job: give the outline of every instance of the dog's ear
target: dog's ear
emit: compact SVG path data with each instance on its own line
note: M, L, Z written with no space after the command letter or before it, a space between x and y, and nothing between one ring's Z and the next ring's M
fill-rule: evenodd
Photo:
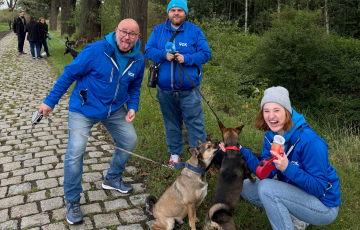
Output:
M198 148L194 147L190 147L189 146L188 151L192 156L196 156L199 155L199 151Z
M198 139L198 140L199 148L202 143L201 140Z
M240 126L235 129L237 134L239 135L241 133L244 126L243 124L242 126Z
M225 130L226 128L222 123L218 121L218 124L221 132L223 132L224 128Z

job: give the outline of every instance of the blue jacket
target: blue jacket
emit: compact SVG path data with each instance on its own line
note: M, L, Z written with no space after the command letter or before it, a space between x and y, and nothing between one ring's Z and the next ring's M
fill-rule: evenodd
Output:
M210 59L211 53L210 48L201 29L195 25L187 21L185 21L177 30L181 31L176 37L173 42L177 51L184 56L184 62L182 64L189 75L197 86L199 87L202 76L202 64L204 64ZM180 87L181 83L178 72L178 68L174 69L175 65L174 61L167 61L165 46L175 32L175 30L171 25L171 24L168 18L167 21L155 27L145 47L145 57L154 62L160 64L158 79L158 86L163 90L179 90L177 87ZM181 75L183 79L183 84L180 90L186 90L193 89L193 85L180 67L181 71ZM175 73L175 83L174 80L174 71Z
M309 194L318 197L327 207L334 207L339 206L341 202L340 181L335 169L330 163L328 157L328 150L326 142L313 131L310 126L306 124L304 117L292 109L293 112L292 117L294 125L290 131L285 132L284 137L286 141L285 152L287 152L293 144L297 143L292 151L288 156L289 163L286 169L282 172L276 169L271 172L268 178L273 178L276 173L279 180L293 185L300 188ZM250 170L256 175L257 164L260 162L251 152L251 151L243 147L241 151ZM262 160L270 156L271 143L275 134L278 134L269 130L265 135L261 159Z
M141 84L143 77L145 63L144 58L139 51L140 45L140 40L136 43L131 54L123 55L123 58L128 60L126 64L122 61L117 61L117 57L116 52L120 52L106 40L111 38L112 32L104 40L87 45L74 60L70 65L65 66L63 74L59 78L51 91L44 101L44 103L52 108L55 106L71 84L76 80L76 84L72 92L69 104L69 110L75 112L82 114L88 118L103 119L107 118L127 102L127 110L134 109L137 113L139 101Z

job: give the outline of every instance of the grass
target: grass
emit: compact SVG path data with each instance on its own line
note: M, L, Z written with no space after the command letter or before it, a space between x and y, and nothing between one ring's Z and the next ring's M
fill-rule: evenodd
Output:
M0 32L5 31L10 31L10 29L8 23L0 23Z
M313 117L304 110L304 115L308 122L321 137L326 140L329 147L329 160L336 169L341 181L342 202L338 216L334 222L326 226L311 226L307 229L327 229L331 230L346 229L359 229L360 223L359 215L360 211L360 185L357 181L360 175L360 147L359 130L355 128L342 127L337 124L336 118L326 115L321 118ZM202 81L202 90L205 96L209 100L211 105L215 105L215 111L224 125L228 127L235 127L244 124L245 126L239 137L240 143L249 148L254 152L261 152L264 133L254 128L254 119L257 114L259 107L258 103L248 103L244 98L236 98L236 105L228 109L224 109L222 102L227 100L220 91L215 93L214 87L225 88L232 94L237 92L235 87L229 87L225 85L216 85L212 84L213 79L205 74ZM138 136L138 140L134 152L161 163L167 163L169 159L167 151L163 121L158 102L154 101L150 95L149 90L146 86L147 76L146 72L142 86L139 110L133 123ZM182 170L171 170L132 156L128 163L140 163L141 174L147 187L147 191L158 198L174 181ZM233 216L237 227L241 229L272 229L263 208L258 208L241 198ZM64 66L72 61L72 57L63 55L65 45L52 39L50 52L52 56L48 59L56 74L60 76ZM197 227L202 228L205 216L209 208L214 191L216 176L208 173L207 180L209 184L207 196L197 211L198 220ZM215 118L205 103L203 103L206 131L214 139L221 140L221 135ZM175 229L190 229L186 218L183 225L177 225ZM188 146L184 146L183 162L191 156L187 151ZM157 90L151 89L151 94L155 98ZM112 156L112 153L107 153L103 156ZM56 37L60 33L52 32ZM205 68L211 69L208 63Z

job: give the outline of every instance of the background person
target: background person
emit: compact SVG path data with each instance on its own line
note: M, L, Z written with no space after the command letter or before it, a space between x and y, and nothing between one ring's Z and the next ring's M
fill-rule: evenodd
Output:
M9 29L12 30L11 25L12 21L10 19L9 21Z
M20 11L19 16L14 19L13 28L14 33L17 35L18 39L18 51L20 55L22 54L26 54L23 50L25 40L26 32L26 20L24 16L24 11Z
M183 152L184 141L182 134L182 126L184 121L186 126L190 147L198 147L197 140L206 141L207 136L205 131L204 118L202 107L202 98L188 78L181 69L181 77L176 69L175 58L183 65L186 71L199 88L202 76L202 64L206 63L210 58L211 54L209 46L201 29L190 22L186 21L186 16L188 12L187 4L185 0L172 0L167 6L168 17L167 21L155 27L148 42L145 47L145 57L154 62L160 64L159 68L157 97L159 101L165 127L166 137L166 142L170 156L169 164L172 165L180 162L180 156ZM169 53L165 50L165 46L176 31L180 31L173 41L177 53L173 54Z
M41 48L40 29L40 24L37 22L35 20L33 16L30 17L30 21L26 26L28 33L27 39L29 40L31 53L32 54L32 58L35 59L35 53L34 48L36 45L36 48L37 58L40 59L42 58L40 52Z
M48 58L50 55L48 49L47 42L47 38L49 33L48 32L48 24L47 26L45 18L41 17L39 18L40 32L40 40L41 42L40 47L40 51L43 45L45 51Z
M304 116L296 112L291 106L288 90L280 86L266 89L261 102L261 110L256 120L256 128L263 131L267 131L264 138L261 160L271 156L275 156L279 159L273 161L276 167L270 174L267 179L261 180L258 177L255 184L246 179L244 182L241 196L255 205L264 208L273 229L279 230L288 229L305 229L309 224L318 225L327 225L334 221L338 214L339 206L341 202L340 185L340 181L335 169L330 163L328 157L328 150L326 142L316 134L306 122ZM284 155L283 157L271 150L271 144L275 135L282 135L285 139L285 154L296 142L295 146L288 156ZM240 146L241 152L250 170L256 175L256 170L260 162L258 158L254 156L250 150ZM216 160L221 162L221 156L224 152L219 152ZM223 151L225 150L221 144Z
M138 109L140 90L145 65L144 58L139 51L140 47L140 34L138 24L132 19L123 19L113 33L108 34L103 40L88 45L80 52L78 57L69 65L64 68L64 72L59 78L50 93L41 105L39 112L46 116L52 112L55 106L71 84L76 81L70 100L68 122L70 128L88 136L92 127L99 122L103 124L111 135L117 147L130 151L134 150L137 138L132 122ZM80 194L83 190L81 184L83 169L83 156L86 148L87 138L69 129L68 144L64 162L64 181L63 185L65 196L67 221L72 224L82 221L83 217L80 207ZM103 189L113 189L123 193L129 193L133 188L121 179L130 154L116 148L105 178L102 185Z

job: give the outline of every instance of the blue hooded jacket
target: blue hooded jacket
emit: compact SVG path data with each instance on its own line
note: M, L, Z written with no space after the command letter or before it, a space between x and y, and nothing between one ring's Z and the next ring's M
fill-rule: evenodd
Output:
M289 163L286 169L282 173L280 170L274 169L267 178L273 178L277 173L277 178L281 181L288 183L300 188L309 194L318 197L327 207L334 207L339 206L341 202L340 181L335 169L330 163L328 157L328 150L326 142L316 134L306 122L304 117L293 109L292 110L292 118L294 125L290 131L286 131L283 136L286 140L285 147L285 153L289 150L292 145L299 141L288 156ZM257 166L260 162L252 153L249 149L242 147L241 152L250 170L256 175ZM271 144L275 135L278 135L270 130L265 133L261 158L262 160L270 156Z
M158 85L161 90L185 90L194 89L193 85L180 67L181 74L183 81L183 86L179 89L181 82L176 64L172 61L167 61L166 57L167 51L165 50L165 46L170 40L176 30L172 27L169 18L167 21L155 27L145 47L145 57L150 60L161 65L159 66ZM183 24L177 29L180 33L175 38L173 42L177 51L184 56L184 62L182 64L186 71L197 86L199 86L202 78L202 64L204 64L210 59L211 55L210 48L201 29L195 25L185 20Z
M44 101L44 103L53 109L62 96L73 82L77 81L71 95L68 110L82 114L88 118L101 119L105 119L112 115L115 111L127 103L127 110L134 109L137 113L139 101L141 84L143 77L145 64L143 55L139 52L140 44L140 39L135 45L131 53L127 55L122 55L119 51L115 43L115 32L112 32L102 40L88 45L81 51L71 64L65 66L63 74L59 78L51 91Z

